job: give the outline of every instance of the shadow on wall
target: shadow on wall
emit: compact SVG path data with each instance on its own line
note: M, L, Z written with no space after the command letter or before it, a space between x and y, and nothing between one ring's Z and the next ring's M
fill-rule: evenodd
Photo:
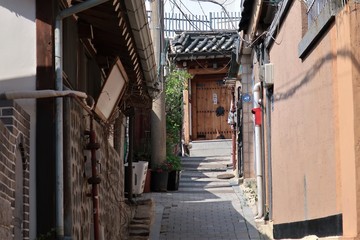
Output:
M274 94L274 101L276 102L278 101L282 101L290 98L300 89L308 83L313 80L314 80L314 77L317 72L326 62L330 61L339 57L346 58L350 58L355 67L356 67L357 71L360 71L360 64L358 60L354 55L353 52L347 49L345 49L337 52L337 54L329 53L323 57L316 61L316 62L300 81L292 86L284 86L281 88L287 88L287 89L280 92ZM298 76L293 79L295 79L299 78L299 76ZM289 80L290 83L293 80Z
M11 13L15 14L18 18L23 17L31 21L35 22L35 13L36 15L35 8L36 0L30 1L20 1L8 0L4 0L0 2L1 7L5 9L8 9Z

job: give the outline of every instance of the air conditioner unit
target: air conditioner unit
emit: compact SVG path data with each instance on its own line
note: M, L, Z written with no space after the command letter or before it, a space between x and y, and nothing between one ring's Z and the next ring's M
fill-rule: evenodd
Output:
M273 63L269 63L261 66L259 72L259 76L260 80L265 82L267 84L274 84L273 79L273 67L274 67Z
M273 70L274 66L272 63L267 63L269 64L264 64L264 80L266 84L274 84Z

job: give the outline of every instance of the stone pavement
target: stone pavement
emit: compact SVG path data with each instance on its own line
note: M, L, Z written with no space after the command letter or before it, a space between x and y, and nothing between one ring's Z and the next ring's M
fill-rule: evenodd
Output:
M209 239L213 240L224 239L228 240L237 239L243 240L254 239L269 239L256 230L253 213L250 208L246 205L243 194L238 184L231 184L232 180L216 178L221 174L229 172L230 157L220 156L215 157L187 157L182 159L183 166L183 170L181 174L180 186L178 191L159 193L152 192L143 194L140 198L147 199L153 199L155 206L155 212L150 231L150 239L155 240L169 239L174 240L180 239L189 240L194 240Z

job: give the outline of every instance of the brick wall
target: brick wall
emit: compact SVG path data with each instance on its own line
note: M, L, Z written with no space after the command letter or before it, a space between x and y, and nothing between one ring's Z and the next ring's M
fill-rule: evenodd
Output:
M0 177L0 239L4 240L11 239L29 239L29 165L28 161L29 157L30 117L15 101L0 101Z
M69 227L64 231L72 235L73 239L91 239L92 231L92 222L93 218L92 211L91 185L87 183L88 176L85 176L85 171L84 150L87 140L84 131L89 129L89 115L72 99L67 99L65 106L66 117L64 122L67 123L64 130L67 135L66 139L64 156L67 156L66 162L67 162L65 184L69 189L65 189L65 193L66 211L66 221L65 225ZM123 160L108 142L103 129L100 124L94 121L94 126L96 133L96 140L100 145L98 152L98 156L100 175L102 181L99 185L99 199L100 221L101 229L104 233L104 239L124 239L126 228L132 212L124 202L124 169Z

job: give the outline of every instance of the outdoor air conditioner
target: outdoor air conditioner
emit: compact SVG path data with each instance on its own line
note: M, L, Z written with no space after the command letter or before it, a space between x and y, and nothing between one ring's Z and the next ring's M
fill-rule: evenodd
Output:
M274 84L273 75L273 71L274 65L271 63L267 64L264 64L264 77L265 77L264 79L266 84Z
M273 79L273 63L267 63L269 64L265 64L260 67L259 76L260 80L265 82L267 84L274 84Z

